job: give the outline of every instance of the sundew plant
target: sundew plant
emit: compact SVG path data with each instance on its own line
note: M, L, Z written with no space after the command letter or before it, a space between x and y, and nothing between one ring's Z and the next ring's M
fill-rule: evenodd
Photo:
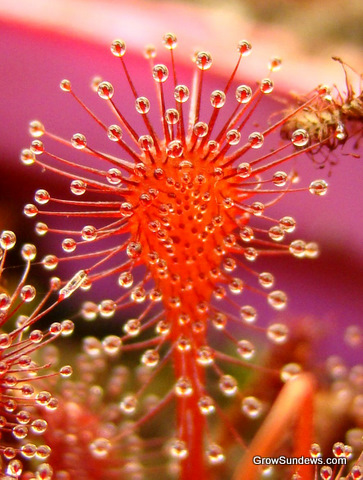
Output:
M150 73L143 78L133 75L128 65L125 41L116 39L110 47L121 76L120 85L98 77L92 80L96 107L83 102L81 90L66 78L59 83L64 95L64 110L71 101L79 105L80 118L69 119L69 137L65 139L39 120L30 122L31 145L21 151L21 163L44 173L32 203L24 206L24 215L35 219L37 235L48 238L50 251L57 235L62 251L52 251L41 260L45 270L58 273L51 283L57 303L69 304L74 320L52 323L48 334L32 330L27 341L21 339L22 331L50 312L40 303L33 320L24 320L12 334L20 347L5 344L1 351L17 359L11 367L15 373L21 358L13 349L37 354L48 335L71 334L74 322L90 322L80 348L70 354L61 347L47 354L69 365L34 382L41 387L25 394L32 399L23 411L40 415L38 437L47 447L46 463L37 464L37 442L27 444L25 426L21 435L14 433L13 423L26 424L27 412L14 419L17 400L12 411L5 407L3 424L15 438L4 437L2 449L13 448L11 457L4 455L3 478L42 479L224 479L245 480L262 477L304 479L363 478L359 462L362 410L361 367L355 367L344 385L354 407L345 432L335 438L317 431L315 419L321 396L329 400L341 377L332 375L322 381L299 353L304 343L313 344L305 332L288 325L287 294L278 287L278 274L259 268L260 259L289 255L311 263L320 251L313 239L299 239L294 232L298 221L288 213L275 219L274 205L297 192L324 197L328 190L328 181L320 176L329 170L316 171L319 178L299 179L299 165L339 150L342 144L360 132L359 97L348 91L349 104L357 99L358 113L343 112L344 102L324 84L272 115L256 115L274 92L275 76L282 62L274 57L266 68L266 76L251 84L237 84L236 73L252 48L248 41L238 42L235 67L218 88L210 91L206 82L214 60L208 51L195 51L193 76L186 80L178 71L177 37L167 32L162 41L169 54L167 61L159 64L154 46L144 50ZM285 465L254 465L254 456L277 457L281 454L290 459ZM59 179L68 181L70 188L61 195L52 193L52 186ZM94 324L107 321L107 334L101 337L92 331ZM305 462L292 465L292 458L320 459L316 467ZM264 320L265 305L277 314L272 322ZM9 380L1 385L1 400L13 386ZM359 330L350 330L351 343L359 342ZM4 311L9 309L10 296L4 292ZM341 365L331 360L329 370L336 372ZM88 121L85 133L80 120L86 116ZM15 293L24 295L22 280ZM334 463L319 462L330 454ZM334 413L326 413L327 421L334 422Z

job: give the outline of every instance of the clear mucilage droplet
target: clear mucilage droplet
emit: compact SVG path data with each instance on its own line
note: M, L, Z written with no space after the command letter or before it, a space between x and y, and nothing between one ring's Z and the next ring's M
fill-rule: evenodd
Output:
M274 291L268 294L268 302L273 308L277 310L281 310L285 308L287 303L287 297L286 295L283 291L277 290Z
M177 381L175 385L175 394L180 397L188 397L192 395L193 393L193 389L192 385L190 381L187 377L180 377Z
M222 447L214 443L212 443L207 447L206 451L206 455L208 460L211 465L214 465L222 463L225 461L225 455L223 450Z
M165 113L165 118L166 122L170 125L175 125L179 120L179 114L177 110L173 108L169 108L171 109L167 109Z
M198 138L202 138L206 136L208 132L208 125L204 122L198 122L194 125L193 132Z
M13 231L5 230L1 232L0 239L0 245L3 250L9 250L15 246L16 241L16 237Z
M241 138L241 134L235 129L231 129L233 130L229 130L226 134L226 140L229 145L237 145L239 142Z
M70 92L71 90L71 82L68 80L67 79L63 79L60 83L60 88L65 92Z
M245 397L242 401L241 409L244 414L248 417L252 419L258 418L261 414L263 412L263 408L262 404L260 400L253 396L247 396L249 397Z
M303 129L298 129L293 132L291 140L293 144L294 145L300 147L306 146L309 142L309 135L307 131Z
M149 100L145 97L138 97L135 101L135 107L137 112L143 115L148 113L150 109L150 104Z
M198 402L198 406L200 410L200 412L204 415L209 415L215 412L215 405L214 401L211 397L207 396L201 396Z
M24 244L21 250L21 254L23 259L26 261L31 261L35 259L37 251L35 245L31 244Z
M268 65L270 71L273 72L279 71L281 69L282 61L280 58L276 57L275 57L271 59Z
M255 348L253 344L248 340L240 340L237 345L237 351L238 353L243 359L248 360L252 359L255 353Z
M175 87L174 94L174 99L180 103L184 103L189 99L189 95L190 95L188 87L184 85L178 85Z
M126 45L124 41L119 39L116 39L118 40L113 41L111 45L110 49L113 55L117 57L122 57L126 52Z
M237 49L239 53L243 56L247 56L250 55L252 49L252 45L248 41L244 40L241 40L238 44Z
M212 92L210 98L211 104L213 107L218 109L223 107L225 103L226 99L226 96L224 92L220 90L216 90Z
M175 458L180 460L186 458L188 455L188 450L185 442L181 440L177 439L176 439L171 442L170 441L169 450L171 457Z
M309 189L310 193L314 195L323 196L327 193L328 187L328 185L326 181L324 180L316 180L310 183Z
M43 124L39 121L35 120L29 123L29 132L32 137L37 138L41 137L45 133L45 129Z
M264 94L268 94L272 92L274 87L273 81L272 80L267 78L268 79L263 79L261 82L260 89Z
M230 375L222 375L220 378L219 383L219 387L223 394L227 396L233 396L237 393L238 389L238 387L236 379Z
M209 52L206 52L202 51L197 53L195 58L195 62L197 66L200 70L205 70L209 69L212 65L212 58Z
M165 47L166 48L170 50L175 49L177 45L177 38L175 34L171 33L165 33L163 37L163 43Z
M262 133L256 132L254 132L249 135L248 140L249 141L252 148L257 149L261 148L263 145L264 141L264 137Z
M106 81L102 82L98 85L98 87L97 92L100 97L101 98L105 100L109 100L113 97L114 93L114 89L111 83Z
M121 127L120 127L117 125L111 125L107 130L107 135L110 140L116 142L122 139L122 132Z
M33 152L29 149L23 149L21 152L20 159L23 164L28 166L29 165L33 165L35 161L35 156Z
M106 458L108 455L111 448L111 443L108 439L104 438L101 437L94 440L90 445L90 450L91 454L94 458L99 459Z
M155 81L159 83L162 83L166 81L169 75L169 73L168 69L165 65L161 64L158 64L154 66L152 70L152 74Z
M240 85L236 90L235 95L238 102L242 104L248 103L251 100L252 96L252 90L249 86L245 85Z
M78 196L83 195L86 191L87 185L84 181L76 179L71 182L70 189L73 194Z
M71 141L72 146L77 149L80 150L84 149L87 145L86 137L83 134L77 133L72 136Z

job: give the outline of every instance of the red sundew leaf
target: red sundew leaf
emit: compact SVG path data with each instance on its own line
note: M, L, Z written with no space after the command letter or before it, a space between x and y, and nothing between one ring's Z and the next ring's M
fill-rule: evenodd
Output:
M141 284L139 284L132 301L138 303L137 299L140 300L141 306L145 295L145 286L143 281ZM102 303L102 307L99 308L101 312L106 318L110 314L111 316L114 310L113 301L109 302L107 301L106 303ZM219 449L213 443L208 450L211 456L212 460L218 461L219 459L223 459L223 455ZM175 455L181 458L184 454L185 449L185 445L177 445L175 444L172 448ZM233 385L233 381L229 378L224 378L223 386L227 389L228 393L234 389ZM189 391L189 387L188 382L182 381L178 385L180 391L187 392ZM208 354L203 350L203 352L199 351L197 352L201 359L202 357L204 362L209 362ZM181 235L175 232L174 238L172 238L173 242L176 244L180 243L180 240L184 241ZM240 288L237 281L233 280L231 287L236 291L233 293L238 293L239 288ZM151 295L150 291L150 299L152 294L153 298L152 301L160 298L160 291L154 291ZM173 304L173 308L178 308L178 303L180 303L176 296L171 298ZM197 465L200 460L201 459L195 458L192 460L190 460L189 465ZM222 289L218 287L217 295L223 298L225 294L224 294ZM196 418L195 426L198 431L198 426L202 426L202 422ZM129 58L134 60L136 65L139 61L139 57L130 56ZM145 204L144 206L146 207L150 199L145 197L142 200ZM303 209L305 213L310 211L304 203ZM175 149L174 152L177 153L180 146L178 145L174 145ZM232 237L228 239L229 246L227 247L230 248L231 241L233 244L233 239ZM116 252L109 250L108 253L113 257ZM118 304L121 306L125 296L123 299L118 299ZM163 122L163 131L167 133L167 129L165 127L165 122ZM184 337L181 342L185 348L186 342ZM251 258L254 256L254 252L252 251L248 253ZM263 116L266 121L266 112L267 111L263 110ZM205 305L200 305L198 306L202 311L205 307ZM135 248L133 248L131 254L132 252L131 259L135 252ZM159 326L160 331L161 330L165 329L165 324L163 327ZM97 229L103 228L98 224L96 224ZM259 245L265 245L261 248L265 249L266 244L260 243ZM134 255L136 260L135 265L137 264L137 259L138 255ZM98 275L103 276L108 272L104 272ZM112 187L108 187L108 192L112 191ZM124 211L129 210L129 208L123 207ZM80 230L78 230L74 226L75 232L76 230L80 234ZM102 186L103 190L106 191L106 186ZM92 251L92 245L90 244L89 250ZM279 293L276 297L283 298ZM164 232L158 234L160 236L164 235ZM144 309L142 315L148 310ZM197 439L195 435L192 436L195 440ZM255 112L259 112L259 108L257 108ZM128 221L129 226L133 222ZM85 258L81 253L81 259ZM192 345L192 348L195 349L195 345ZM221 375L221 372L217 372L218 375ZM88 46L84 44L86 50ZM91 138L87 134L87 139ZM60 192L62 192L62 188L59 188ZM188 73L186 70L183 75ZM188 323L186 318L185 321L184 319L185 323ZM63 105L63 96L61 101ZM88 240L84 239L82 240L85 242ZM194 402L195 404L195 399L191 398ZM201 109L204 108L202 103ZM87 121L85 118L84 122L86 123ZM113 215L112 211L109 215ZM276 247L277 251L280 247ZM45 88L42 84L43 90ZM147 192L145 196L149 195ZM123 247L122 251L126 249ZM92 164L92 168L95 166ZM138 184L136 181L136 187ZM142 199L140 197L140 203ZM88 226L86 223L84 226ZM276 301L277 299L271 299ZM183 380L183 377L179 377ZM183 411L181 415L183 417ZM182 422L185 420L181 420L181 424ZM206 83L203 87L205 88ZM64 74L62 72L62 77ZM221 85L216 85L219 87ZM134 113L135 117L137 115ZM130 329L132 327L129 325ZM134 325L132 328L136 327ZM119 75L119 72L116 73ZM54 198L51 199L54 201ZM160 229L157 231L160 232ZM205 265L202 267L205 268ZM133 107L131 103L132 109ZM68 118L68 114L66 118ZM74 133L73 131L70 133ZM122 264L122 268L124 267ZM193 397L193 393L191 396ZM186 395L187 397L190 395ZM97 186L94 187L97 188ZM130 335L130 333L127 334Z
M52 450L45 444L36 445L36 439L46 431L48 425L45 419L44 409L53 410L57 408L58 401L43 385L57 375L68 376L73 372L70 366L63 366L59 372L49 368L56 366L55 358L42 361L39 357L39 351L45 353L48 345L61 335L67 336L73 332L74 324L69 320L51 323L47 330L40 330L37 324L40 320L50 316L50 314L61 301L59 297L51 302L52 295L61 285L60 280L54 278L47 293L41 298L33 285L27 284L31 264L36 258L36 247L32 244L24 244L21 250L21 255L25 265L24 272L12 292L0 287L0 418L1 432L0 451L2 456L1 473L26 479L25 470L30 459L36 458L45 460ZM5 230L0 233L0 285L5 284L10 275L6 265L6 259L11 249L15 246L16 238L12 231ZM34 474L47 471L47 467L38 465L33 468Z
M93 89L115 115L111 128L83 101L69 80L62 80L60 87L91 119L107 139L120 149L120 154L108 153L96 146L97 136L80 133L73 134L69 143L38 122L32 122L30 131L34 139L29 150L22 151L23 163L39 165L42 169L71 180L71 191L77 199L72 200L65 196L56 197L44 190L38 190L34 198L39 206L28 204L23 211L26 215L50 219L49 233L73 234L63 240L63 249L69 257L48 256L42 261L45 267L52 270L64 261L79 262L81 269L63 289L72 291L74 285L88 290L100 280L122 273L118 283L123 287L125 272L136 280L126 286L130 293L112 295L101 301L96 309L105 318L116 316L134 304L136 317L124 322L124 337L114 337L120 345L146 332L157 322L156 333L123 348L142 351L141 363L150 368L157 367L147 386L171 360L173 372L172 390L150 414L136 420L138 426L159 412L170 395L175 397L175 436L168 448L170 456L180 461L180 478L205 477L213 466L224 462L226 455L222 447L213 441L206 423L205 401L213 387L205 368L210 365L222 395L240 400L242 412L249 418L259 418L266 407L263 401L239 391L237 379L221 363L234 364L235 360L220 352L222 339L236 345L242 360L236 363L246 367L255 350L254 342L238 339L249 323L254 323L256 314L251 314L253 307L233 300L233 295L261 295L273 309L284 310L287 302L287 295L279 289L274 290L274 276L268 272L257 271L244 262L253 262L259 257L289 254L298 257L315 257L318 252L316 245L302 240L283 241L295 227L293 219L274 219L269 211L283 196L306 191L319 196L326 195L327 183L323 180L312 181L307 187L295 188L297 173L276 171L314 151L330 138L311 139L307 131L299 127L284 144L278 135L279 129L291 118L292 113L270 125L263 100L273 92L274 82L266 78L232 97L231 88L239 64L252 48L246 41L239 44L237 66L226 83L209 95L204 92L211 85L208 74L213 62L210 53L203 51L195 53L193 77L181 91L175 49L177 42L175 35L166 34L164 44L171 54L168 63L156 63L153 52L147 55L151 68L150 81L156 88L156 97L140 97L139 77L131 76L124 41L116 40L111 47L112 54L119 59L131 94L120 99L116 84L101 80L93 83ZM286 343L289 328L278 320L268 326L262 322L255 328L276 344ZM126 108L129 101L135 101L139 119ZM229 429L243 447L244 442L231 424ZM280 64L275 60L270 67L271 76ZM255 114L261 110L263 119L256 125ZM234 108L226 111L224 103L234 101ZM136 390L135 399L140 398L146 386ZM88 280L78 282L79 272L84 272ZM67 225L54 221L59 217L68 218ZM149 111L149 105L159 106L159 112ZM213 336L208 333L213 327L220 334ZM91 219L93 224L83 224L85 218ZM126 432L121 432L113 438L122 438ZM326 94L317 89L316 96Z

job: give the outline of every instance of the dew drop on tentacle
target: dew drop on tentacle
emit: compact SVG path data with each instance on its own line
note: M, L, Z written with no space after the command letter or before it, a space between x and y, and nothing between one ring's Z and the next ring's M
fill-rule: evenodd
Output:
M184 377L180 377L177 381L175 385L175 394L179 397L188 397L192 395L193 393L193 389L192 384L189 379L190 378Z
M240 142L241 136L241 134L235 129L231 129L233 130L229 130L226 134L226 140L229 145L236 145Z
M270 288L273 286L274 282L274 276L269 272L262 272L261 274L260 272L258 279L259 279L259 283L265 288Z
M210 100L212 107L216 108L217 109L222 108L224 105L226 100L226 96L224 92L220 90L216 90L211 93Z
M301 373L302 369L300 365L296 363L290 363L283 366L280 372L280 377L283 382L286 382L294 378L299 374Z
M98 86L97 92L100 97L101 98L105 100L111 100L114 94L114 89L111 83L106 81L103 82L101 82Z
M274 185L281 187L285 186L287 181L288 177L287 173L282 171L278 171L273 174L272 182L273 180Z
M111 442L106 438L97 438L97 439L93 441L90 445L90 452L93 457L97 459L100 459L105 458L108 456L111 449Z
M306 146L309 142L309 135L307 131L303 129L298 129L293 132L291 140L294 145L300 147Z
M273 57L269 62L268 66L270 71L273 72L279 71L281 69L282 61L280 58L276 57Z
M40 236L44 236L48 231L48 226L44 223L42 222L38 222L35 227L35 232Z
M190 93L188 87L184 85L177 85L175 88L174 93L174 97L176 101L180 103L184 103L188 101Z
M60 88L65 92L70 92L71 90L71 82L69 80L65 79L60 82Z
M112 41L112 43L110 49L113 55L117 57L121 57L125 55L126 51L126 45L124 41L119 39Z
M290 243L289 248L290 253L295 256L300 258L305 256L306 248L306 243L302 240L295 240Z
M50 199L50 195L49 194L46 190L42 189L40 189L36 191L34 199L38 204L43 205L48 203Z
M288 338L288 329L286 325L278 323L275 323L270 325L267 330L267 338L272 341L272 342L277 344L281 344L286 342Z
M1 232L0 237L0 245L3 250L9 250L13 248L15 246L16 242L16 237L13 231L5 230Z
M86 192L87 186L85 182L81 180L76 179L71 182L70 189L73 194L78 196L82 195Z
M171 457L181 460L187 458L188 454L188 450L185 442L181 440L178 439L172 440L169 445L169 450Z
M108 138L112 141L117 142L122 139L122 130L120 126L116 125L110 125L107 130L107 134Z
M268 294L268 302L274 309L279 310L283 309L286 307L287 301L287 297L286 295L283 291L277 290Z
M23 211L24 213L27 217L35 217L38 213L39 211L37 207L33 204L27 204L27 206L26 204Z
M251 419L255 419L257 418L262 414L263 410L263 406L260 400L253 396L248 396L250 397L245 397L242 402L241 407L242 412L249 418Z
M87 145L86 137L83 134L77 133L73 135L71 139L71 143L74 148L80 150L84 149Z
M163 83L168 79L169 73L168 69L165 65L161 64L158 64L153 67L153 69L152 73L154 80L158 83Z
M177 44L177 38L175 34L171 33L166 33L163 37L163 43L166 48L170 50L172 50L176 48Z
M154 143L153 138L149 135L143 135L139 137L138 142L139 145L142 150L146 152L151 151L154 145Z
M195 58L195 62L197 66L200 70L208 70L212 65L212 58L209 52L206 52L202 51L197 53Z
M272 80L267 78L268 79L264 79L261 81L260 90L263 92L261 93L267 94L271 93L273 91L274 85Z
M288 233L290 233L294 231L296 226L296 222L293 217L287 216L285 216L279 220L279 226Z
M5 293L0 293L0 309L1 311L5 311L9 309L11 305L11 298ZM2 341L5 342L5 338L7 338L8 337L1 336ZM6 335L8 334L4 334L2 335Z
M264 142L264 135L258 132L253 132L255 133L250 134L248 138L248 140L250 143L252 148L257 149L261 148L262 147Z
M203 415L210 415L214 413L215 411L215 403L213 399L209 396L202 396L198 401L198 405L200 410Z
M143 354L141 358L141 363L150 368L155 367L159 362L160 358L159 354L156 350L150 349L151 350L146 350Z
M328 187L328 185L326 181L324 180L316 180L310 183L309 189L310 193L314 195L323 196L327 193Z
M36 295L36 288L31 285L26 285L24 286L23 286L20 292L20 296L23 301L27 303L33 301Z
M243 359L248 360L252 359L255 353L255 348L253 344L248 340L240 340L238 343L237 347L237 351L238 353Z
M121 400L120 405L120 409L124 414L129 416L134 414L136 412L138 401L137 403L137 398L133 395L127 395Z
M37 156L39 156L43 154L45 149L44 146L43 142L39 140L33 140L30 146L30 149L33 154Z
M243 40L239 42L237 48L238 52L243 56L249 56L252 50L252 46L249 41Z
M171 109L167 109L165 113L165 118L166 122L170 125L174 125L178 123L179 119L179 114L177 110L173 108L169 108Z
M112 168L108 170L107 175L107 181L112 185L120 185L122 182L123 178L122 173L119 169L115 168Z
M194 135L199 138L202 138L206 136L208 132L208 124L207 124L204 122L197 122L194 126L193 131Z
M223 450L222 447L214 443L212 443L207 447L206 451L206 455L208 460L211 465L215 465L223 463L225 460L225 455Z
M238 175L242 178L247 178L251 176L252 170L250 163L245 162L241 162L237 167L237 171Z
M33 152L29 149L23 149L21 153L20 158L21 162L25 165L30 165L34 164L35 160L35 156Z
M88 242L95 240L97 237L97 230L94 226L90 225L89 225L82 227L81 235L82 239Z
M115 335L107 335L102 341L102 345L105 353L110 356L116 356L120 351L122 347L122 341L120 337Z
M21 254L22 258L26 261L32 261L36 258L37 250L35 245L33 244L24 244L21 250Z
M235 96L236 98L239 103L244 104L248 103L251 100L252 96L252 90L249 86L245 85L241 85L236 89Z
M227 396L233 396L237 393L238 389L238 385L236 380L233 376L229 375L222 375L219 380L219 387L222 393Z
M37 138L43 136L45 132L45 130L44 125L39 121L35 120L29 123L29 132L32 137Z
M44 266L47 270L52 270L56 268L59 262L59 259L54 255L46 255L42 261L42 262Z

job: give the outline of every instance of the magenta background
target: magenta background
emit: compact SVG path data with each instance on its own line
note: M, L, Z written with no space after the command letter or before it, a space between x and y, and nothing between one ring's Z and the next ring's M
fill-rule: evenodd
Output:
M52 131L68 137L79 130L87 134L87 129L92 132L92 124L69 97L58 89L59 81L63 78L70 78L75 89L88 104L95 105L102 116L107 111L88 87L91 78L98 74L114 83L115 87L122 74L116 60L108 51L108 41L103 45L84 42L56 33L35 31L20 24L9 24L0 22L1 39L0 46L0 154L1 166L0 185L1 207L0 229L12 228L23 242L31 239L34 220L19 216L15 217L14 212L20 213L24 203L31 202L35 190L49 184L37 168L24 168L18 160L20 150L29 145L28 122L33 119L41 119ZM362 256L363 234L361 217L363 160L344 156L332 170L328 195L320 199L304 193L288 197L276 207L276 217L291 214L298 220L298 229L295 237L319 241L323 253L318 260L272 259L262 269L262 263L255 264L257 270L267 269L269 264L277 279L277 288L285 289L289 296L289 309L281 317L289 321L298 316L313 315L322 322L322 328L326 336L321 346L324 353L343 354L351 363L362 359L361 351L348 351L344 345L343 338L344 326L352 324L362 325L363 296L362 291L363 260ZM138 85L149 69L141 54L129 49L127 60L129 68ZM308 158L303 168L298 169L307 184L311 179L326 177L327 171L317 171ZM271 101L257 112L261 123L265 122L275 106ZM137 117L127 92L122 102L128 117ZM211 70L207 90L225 85ZM37 245L44 244L44 251L53 250L46 244L55 240L50 236L38 239ZM260 317L266 315L266 321L270 321L276 314L261 306ZM191 70L184 66L181 70L181 80L189 78ZM144 90L140 87L140 94L144 94L154 85L148 80ZM57 181L54 192L62 185Z

